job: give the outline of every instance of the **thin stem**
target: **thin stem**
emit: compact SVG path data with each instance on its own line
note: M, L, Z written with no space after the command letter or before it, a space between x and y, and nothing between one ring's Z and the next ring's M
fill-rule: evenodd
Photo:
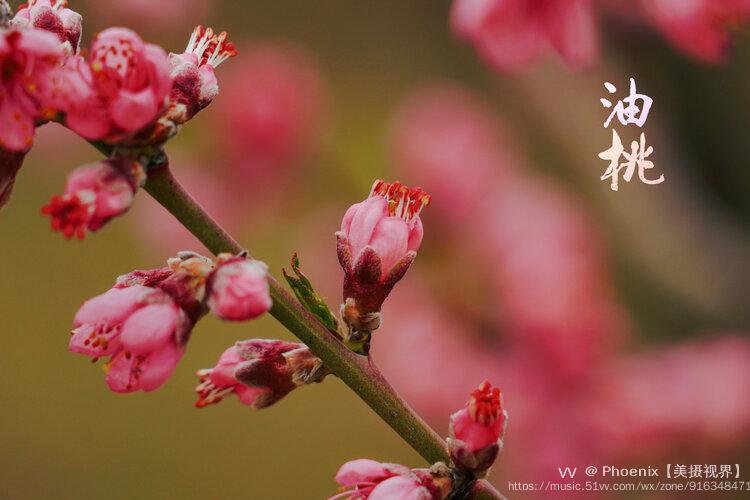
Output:
M396 392L369 358L355 354L350 350L273 278L269 276L269 283L273 304L270 314L308 346L324 363L327 367L345 383L430 464L437 462L449 462L445 442ZM144 189L171 213L214 254L225 252L238 253L244 250L239 243L220 226L184 189L172 174L167 163L150 170ZM476 498L493 499L503 498L491 484L483 480L477 482L473 492Z
M270 312L275 318L308 346L324 363L327 367L343 381L428 462L449 461L444 440L423 421L394 390L368 358L353 353L332 334L288 292L271 276L269 282L273 305ZM239 253L244 249L216 222L201 207L180 185L166 165L150 171L145 190L168 210L214 254L224 252Z

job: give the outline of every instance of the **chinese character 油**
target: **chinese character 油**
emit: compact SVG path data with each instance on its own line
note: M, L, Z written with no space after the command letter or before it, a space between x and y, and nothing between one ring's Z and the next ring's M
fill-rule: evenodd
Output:
M640 94L636 92L636 86L635 81L632 77L630 80L630 94L622 100L618 100L608 118L604 123L603 127L607 128L611 122L612 118L616 116L619 122L623 125L627 125L633 123L640 127L644 125L648 117L649 112L653 102L652 98L644 94ZM613 103L604 97L599 100L605 108L611 108ZM607 81L604 85L610 94L615 93L616 87ZM639 101L643 102L641 106L637 104Z

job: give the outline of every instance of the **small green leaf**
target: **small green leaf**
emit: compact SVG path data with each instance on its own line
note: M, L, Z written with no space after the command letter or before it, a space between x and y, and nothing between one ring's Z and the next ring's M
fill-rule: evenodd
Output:
M298 300L324 324L328 330L338 335L338 322L326 303L314 289L313 285L309 280L300 270L300 262L296 251L291 260L291 266L292 270L296 276L292 276L287 273L285 269L282 270L284 276Z

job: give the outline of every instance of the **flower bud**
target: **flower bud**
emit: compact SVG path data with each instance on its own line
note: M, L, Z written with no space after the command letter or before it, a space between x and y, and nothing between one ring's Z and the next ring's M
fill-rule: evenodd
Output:
M218 82L214 74L214 69L227 59L236 56L238 52L234 44L228 41L226 32L216 33L209 27L205 28L199 25L194 30L183 54L169 54L170 70L172 81L172 88L170 94L170 108L167 114L167 118L178 124L184 123L209 104L215 98L219 91Z
M44 215L50 216L52 229L61 232L67 240L75 235L79 239L83 239L86 231L94 232L101 228L109 220L126 212L132 204L135 192L145 179L145 175L141 166L138 162L122 157L104 160L95 164L79 167L69 175L63 195L56 195L41 210Z
M502 396L499 388L491 386L490 381L485 381L477 389L472 392L466 407L453 414L450 420L450 436L447 441L452 462L457 469L471 472L480 477L484 475L494 462L502 448L505 429L507 422L507 412L503 409Z
M78 54L82 27L82 17L79 13L67 8L67 0L28 0L28 3L21 6L12 20L12 24L21 27L30 27L51 32L58 37L68 54Z
M304 344L275 340L253 339L239 342L225 351L214 368L197 371L201 383L196 388L199 398L195 406L201 408L220 401L228 394L235 393L243 403L257 409L264 408L273 404L299 386L320 382L330 373Z
M370 196L365 200L349 208L344 216L340 231L336 233L338 259L345 273L343 290L344 306L344 319L353 331L371 331L379 326L379 313L383 302L397 281L401 279L415 258L423 236L423 228L419 215L422 209L430 203L430 196L419 188L410 189L397 182L390 184L379 180L374 183Z
M243 321L255 318L259 316L270 309L272 305L267 278L267 266L261 262L240 257L234 257L228 254L222 254L217 259L217 266L209 277L207 284L208 304L212 312L222 319L233 321Z

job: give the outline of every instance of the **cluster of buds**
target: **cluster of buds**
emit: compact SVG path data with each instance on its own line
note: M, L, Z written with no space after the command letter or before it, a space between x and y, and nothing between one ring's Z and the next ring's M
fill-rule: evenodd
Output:
M388 183L379 180L374 183L369 198L350 207L343 218L340 231L336 233L338 259L345 273L343 287L342 319L347 326L346 341L368 345L371 332L379 327L381 306L393 287L404 275L415 258L423 236L423 228L419 212L430 203L430 196L419 188L409 188L398 182Z
M69 345L70 351L91 357L94 361L106 356L111 357L105 366L107 386L115 392L151 391L158 388L170 377L183 354L194 325L209 309L209 302L222 303L224 295L231 296L237 309L245 308L244 318L256 317L270 307L270 299L267 286L257 286L258 275L254 274L245 280L241 276L220 289L207 290L207 285L223 267L222 263L232 259L223 254L218 264L212 260L191 252L182 252L175 258L169 259L167 267L148 270L137 270L119 277L112 289L84 303L76 315ZM264 310L258 304L267 304Z
M303 344L277 340L253 339L238 342L233 346L224 351L215 367L197 371L201 383L195 388L199 396L196 407L200 408L219 402L226 396L233 393L237 395L241 402L257 409L268 407L281 399L297 387L320 382L330 373L316 356Z
M140 163L125 157L106 159L95 164L80 167L72 172L68 177L63 195L54 195L49 204L42 207L42 213L50 217L52 230L63 232L63 236L68 239L74 236L83 240L86 231L97 231L109 220L125 213L131 206L136 192L146 179L145 173Z
M477 389L472 392L466 407L453 414L450 420L450 436L447 441L451 459L456 469L472 473L478 477L483 477L492 465L503 446L504 435L507 423L507 413L503 407L502 395L499 388L491 386L490 381L485 381Z
M484 477L501 449L508 415L503 408L500 390L485 380L471 395L466 407L451 416L450 438L446 441L452 462L450 466L438 462L429 469L411 469L402 465L381 463L367 459L354 460L346 463L340 468L335 478L343 491L328 500L347 498L351 500L382 500L396 498L408 498L430 500L440 500L450 498L463 498L473 486L475 480Z

